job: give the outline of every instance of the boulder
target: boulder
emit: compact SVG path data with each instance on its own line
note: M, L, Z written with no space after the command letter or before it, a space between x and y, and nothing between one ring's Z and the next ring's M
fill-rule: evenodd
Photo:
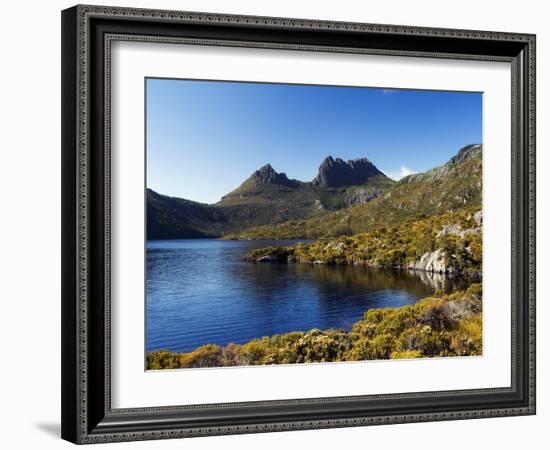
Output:
M436 251L423 254L422 257L411 265L408 267L417 270L423 270L428 272L437 273L448 273L446 274L454 273L454 268L450 267L446 265L446 255L444 249L437 249Z

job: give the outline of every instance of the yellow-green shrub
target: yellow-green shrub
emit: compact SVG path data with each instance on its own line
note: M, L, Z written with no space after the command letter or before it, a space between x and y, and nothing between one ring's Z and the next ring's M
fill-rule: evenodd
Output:
M266 257L266 260L281 262L320 262L325 264L346 265L370 265L386 267L406 268L418 261L425 254L439 249L443 250L445 257L445 265L456 272L480 272L482 268L482 235L474 216L481 209L478 207L469 207L429 217L423 217L407 221L398 226L380 228L370 232L357 234L336 239L322 239L306 244L282 247L269 247L251 250L244 258L254 262ZM451 226L460 226L460 233L443 232Z
M355 323L349 333L342 330L311 330L307 332L293 332L256 339L241 345L232 343L224 347L210 344L200 347L192 352L179 354L163 350L149 353L147 357L147 367L151 370L175 368L281 364L383 359L482 355L482 284L473 284L466 290L448 294L438 293L415 304L396 308L374 309L368 311L362 320Z

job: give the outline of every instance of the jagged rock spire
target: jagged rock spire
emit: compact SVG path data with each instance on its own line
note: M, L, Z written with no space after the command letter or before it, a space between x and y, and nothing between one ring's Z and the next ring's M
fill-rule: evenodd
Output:
M346 161L339 158L334 159L332 156L328 156L321 164L319 168L318 175L313 179L312 184L323 187L339 187L362 184L366 183L371 177L379 175L384 175L367 157Z
M293 180L289 180L285 173L277 173L270 164L266 164L256 171L248 178L247 182L255 186L259 186L267 184L277 184L287 186L293 186L297 183Z

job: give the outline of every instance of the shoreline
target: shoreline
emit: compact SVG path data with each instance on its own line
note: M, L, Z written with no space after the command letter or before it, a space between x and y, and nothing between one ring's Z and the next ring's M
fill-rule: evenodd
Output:
M366 267L376 269L401 271L418 272L427 273L431 275L440 275L452 278L458 278L462 277L477 278L481 279L483 275L482 270L467 270L459 271L426 269L424 268L405 266L388 266L363 262L336 263L332 262L326 262L318 260L313 261L305 260L289 260L265 259L262 257L255 259L246 256L242 259L249 262L261 264L298 264L319 265L333 267Z
M451 275L460 275L471 273L478 275L482 273L482 211L475 208L465 208L459 211L452 211L436 216L430 216L404 223L395 227L385 227L372 231L331 239L316 240L306 244L297 244L289 246L272 246L250 250L243 258L247 261L257 263L303 263L337 265L357 265L405 270L419 270L433 273Z
M474 283L466 289L446 294L436 293L413 304L392 308L369 309L362 319L354 323L348 332L341 329L295 331L254 339L243 344L230 343L224 346L209 344L201 346L190 352L180 353L164 350L153 351L146 354L146 370L186 368L221 367L326 362L456 356L474 356L482 354L482 287L480 283Z

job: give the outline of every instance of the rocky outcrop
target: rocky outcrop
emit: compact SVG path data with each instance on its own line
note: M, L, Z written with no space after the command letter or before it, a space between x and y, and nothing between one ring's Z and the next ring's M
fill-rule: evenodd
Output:
M246 254L245 259L252 262L274 262L289 263L294 262L315 264L365 266L416 271L433 274L460 276L464 275L473 276L482 275L482 231L481 227L482 215L477 208L468 208L403 223L399 227L381 228L375 231L335 238L329 240L321 239L288 246L259 248L251 250Z
M457 275L463 272L450 265L449 266L447 255L443 249L438 249L433 252L425 253L420 259L405 266L393 266L392 269L403 269L426 272L431 274L448 275ZM299 260L293 249L288 247L270 247L251 251L243 258L249 262L264 263L285 263L304 262L312 264L334 264L334 262L325 261L317 259L309 260ZM343 243L330 243L325 246L325 251L331 252L336 255L344 255L345 249ZM377 263L368 263L351 260L344 260L339 264L348 265L363 265L375 267L380 267Z
M353 160L345 161L340 158L335 159L329 155L321 164L319 168L318 174L312 181L313 185L327 188L335 188L354 185L358 185L367 183L369 179L375 176L385 176L382 172L377 169L375 165L366 158L362 158Z
M285 173L277 173L270 164L266 164L259 169L254 172L245 182L247 184L251 186L257 187L268 184L275 184L290 187L297 187L299 184L299 182L295 180L291 180L287 177Z
M287 248L283 247L267 247L259 249L252 250L246 254L244 259L249 262L264 263L271 263L275 262L282 263L295 262L296 260L292 251Z
M456 164L460 164L468 159L476 156L481 155L482 149L482 144L472 144L464 147L460 149L458 153L449 160L447 164L451 165Z
M476 212L473 217L479 227L480 226L482 225L482 220L483 214L481 209L480 211Z
M447 163L429 170L423 173L410 175L399 181L402 183L411 183L421 181L430 181L442 179L449 176L453 176L456 172L458 166L459 167L469 160L476 158L476 161L480 161L475 170L481 171L482 144L471 144L460 149L457 154L452 157ZM481 189L481 185L477 187Z
M436 251L423 254L420 260L416 261L408 266L406 267L409 269L416 270L420 270L432 273L445 274L454 274L455 272L453 267L447 265L446 260L447 260L445 251L442 249L437 249Z
M365 204L376 198L381 195L384 191L384 189L376 188L356 188L345 194L345 199L347 207L359 204Z
M476 227L464 228L459 224L455 223L443 225L436 235L438 238L453 235L463 238L470 234L482 234L482 210L478 210L472 217L477 226Z
M321 200L317 199L315 200L314 201L314 208L317 210L324 210L326 209L324 204L323 204Z

